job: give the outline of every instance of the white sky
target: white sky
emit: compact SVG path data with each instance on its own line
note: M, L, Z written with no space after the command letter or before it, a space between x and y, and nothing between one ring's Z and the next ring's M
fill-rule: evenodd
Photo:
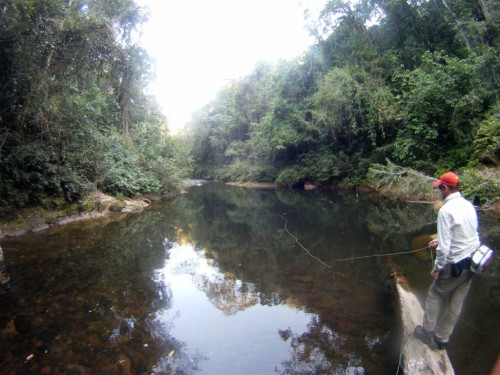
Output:
M251 73L256 63L263 60L274 62L280 59L292 59L306 50L314 41L305 29L303 13L305 8L316 10L321 9L326 0L283 0L136 0L139 4L147 6L151 11L150 21L143 27L142 45L154 59L156 63L156 79L151 88L168 119L170 129L175 132L189 121L193 112L215 98L217 91L232 79L236 79Z

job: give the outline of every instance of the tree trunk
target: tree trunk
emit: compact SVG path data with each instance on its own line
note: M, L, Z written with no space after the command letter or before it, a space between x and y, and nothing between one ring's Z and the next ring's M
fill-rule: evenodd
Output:
M119 127L125 136L128 137L131 125L130 117L130 88L132 80L132 74L129 67L127 61L127 65L124 69L122 82L121 83L120 94L118 98L118 103L120 110L120 116Z
M480 7L484 17L487 22L491 22L492 20L489 11L488 6L485 0L476 0L479 6Z

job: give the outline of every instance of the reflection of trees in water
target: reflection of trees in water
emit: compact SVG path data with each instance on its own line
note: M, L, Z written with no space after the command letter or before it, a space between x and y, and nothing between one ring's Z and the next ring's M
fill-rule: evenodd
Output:
M372 207L364 204L363 198L351 194L260 191L223 187L219 189L211 189L208 195L188 194L175 203L181 206L189 225L172 216L173 225L184 228L197 247L204 250L206 257L213 260L221 273L217 278L199 278L198 285L221 310L233 313L255 303L276 305L286 303L318 316L307 332L300 334L290 333L293 356L284 366L284 373L328 373L342 369L357 369L360 354L372 356L371 368L386 368L391 359L372 354L374 347L369 347L364 338L367 332L381 332L379 336L385 335L388 329L385 316L380 320L379 294L373 291L373 270L368 261L355 267L354 271L343 265L335 265L335 271L329 270L307 255L284 228L286 219L288 229L314 252L326 260L361 251L370 251L370 235L360 234L368 232L366 220ZM384 337L375 345L381 353L386 353L389 337ZM387 297L387 313L391 315L390 301ZM332 274L340 275L333 281ZM356 248L361 242L362 248Z
M191 223L190 235L195 242L212 252L217 252L215 256L222 267L232 272L238 271L238 265L242 264L241 272L245 270L244 260L251 259L265 267L270 263L275 264L292 261L289 255L298 251L294 238L285 229L285 219L288 230L310 249L312 253L325 261L360 255L367 255L384 249L372 249L372 237L387 238L401 236L422 231L435 223L435 215L429 205L414 205L410 207L404 203L396 203L382 198L374 200L367 196L360 196L351 193L343 194L328 192L269 191L253 190L225 186L220 189L212 188L209 195L201 195L196 191L183 201L184 212L193 212L193 216L186 215L185 219Z
M283 374L303 375L316 374L365 374L366 369L360 356L354 352L346 352L347 337L333 331L318 319L314 318L309 324L306 332L299 334L294 333L289 329L280 331L279 333L283 341L290 342L291 352L291 359L281 363L282 367L276 369L276 373Z
M220 310L226 315L233 315L240 311L242 311L249 307L253 306L260 301L253 285L236 279L233 274L227 273L207 277L206 275L196 275L193 280L196 286L205 293L213 305Z
M392 236L412 234L413 233L419 233L430 228L435 228L436 222L436 214L433 210L432 205L428 204L416 204L401 202L393 202L390 204L373 204L366 217L370 232L382 238L387 238Z
M199 371L199 367L198 363L207 359L202 354L198 352L191 356L186 353L188 352L183 350L182 346L171 355L165 353L153 367L150 373L153 375L176 374L181 375L192 375Z
M377 359L377 353L383 345L390 338L386 335L372 338L367 335L364 339L365 348L359 348L359 354L356 349L349 351L349 344L352 340L349 334L336 332L315 316L308 325L308 330L303 333L294 333L290 329L278 331L282 340L290 343L291 359L282 363L282 368L276 368L277 372L281 374L353 374L378 373L386 373L387 365ZM372 351L372 355L364 358L360 353L366 353L367 348Z

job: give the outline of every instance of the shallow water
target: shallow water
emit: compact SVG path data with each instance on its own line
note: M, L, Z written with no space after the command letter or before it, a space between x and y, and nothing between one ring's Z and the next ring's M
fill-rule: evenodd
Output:
M0 373L97 374L396 374L401 340L397 309L390 292L387 266L380 257L346 261L342 259L382 253L407 251L420 246L415 239L435 232L435 215L430 205L399 203L349 193L254 190L209 183L139 215L74 224L42 233L2 242L5 272L11 279L0 290ZM498 266L497 261L492 269L475 281L448 353L457 374L487 374L495 362L499 346L497 337L499 301L496 285ZM400 271L406 273L417 295L423 299L429 283L430 255L422 251L390 258ZM497 219L481 213L481 234L485 243L494 248L498 246Z

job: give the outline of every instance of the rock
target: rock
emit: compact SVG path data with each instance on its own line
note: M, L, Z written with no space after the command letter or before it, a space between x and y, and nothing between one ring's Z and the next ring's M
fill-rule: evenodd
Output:
M49 228L49 225L47 223L43 223L33 227L31 230L31 231L35 233Z
M150 205L151 203L150 201L146 199L141 199L143 200L127 200L125 201L126 205L127 206L123 208L121 212L141 212L146 207Z
M66 370L65 373L65 375L84 375L88 374L87 370L84 366L78 365L69 365Z
M45 328L40 331L38 335L39 339L45 343L45 344L49 343L53 341L57 334L57 332L51 329L47 328Z
M227 182L226 185L237 186L249 188L258 189L277 189L277 184L273 183L265 183L251 182L241 183L231 182ZM199 185L195 185L197 186L201 186L201 184Z
M8 341L6 340L10 339L16 335L17 333L15 326L14 320L12 320L7 323L7 325L2 329L1 333L1 337L3 341Z
M117 364L120 369L122 370L122 374L128 375L131 374L131 360L124 354L120 354L118 358Z
M18 316L14 319L14 321L15 327L17 332L23 334L27 333L31 331L31 320L28 316L22 315Z
M416 296L412 293L407 284L407 280L399 280L399 278L394 278L396 285L396 289L399 299L399 303L403 326L403 334L406 339L403 344L401 354L403 373L407 375L434 374L453 375L454 371L446 351L432 351L429 347L413 336L414 327L422 322L424 313L419 301Z
M308 182L304 184L304 190L314 190L318 187L317 186L312 184L313 183Z
M89 345L91 349L95 351L99 351L103 349L105 345L104 341L103 341L99 335L95 334L92 334L88 336L87 340Z
M120 212L127 206L126 202L117 200L118 201L113 202L109 207L109 211L114 212Z
M7 284L10 280L10 274L9 274L5 272L1 272L0 275L0 284L5 285L3 284Z
M24 228L16 230L5 233L6 238L7 237L16 237L26 235L28 232L29 234L29 229L25 228Z

